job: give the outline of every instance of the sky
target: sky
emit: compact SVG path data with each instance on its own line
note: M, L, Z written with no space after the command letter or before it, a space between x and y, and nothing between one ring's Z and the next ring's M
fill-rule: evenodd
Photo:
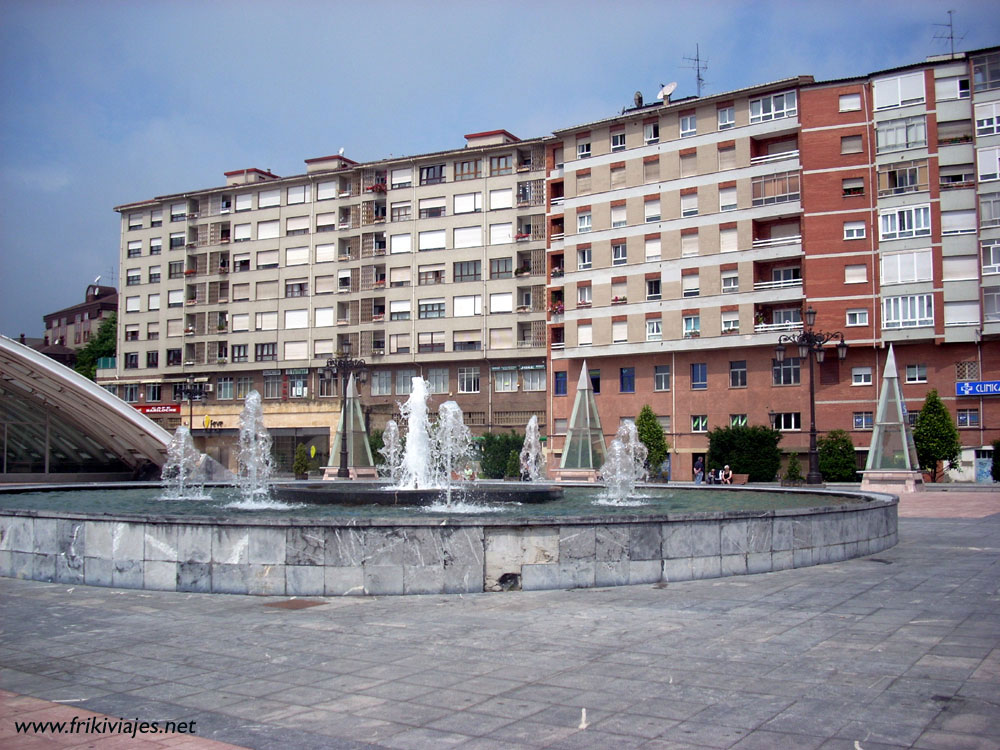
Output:
M613 115L640 91L652 102L661 84L678 81L675 99L695 94L695 48L707 63L703 93L708 95L798 75L827 80L866 74L949 52L948 41L938 39L953 9L957 52L1000 45L1000 16L993 2L974 0L791 1L553 0L362 2L303 0L197 0L0 0L0 334L42 337L43 315L83 302L86 286L98 277L119 286L120 220L113 206L177 192L224 185L224 172L253 166L287 176L305 173L304 159L338 153L363 161L463 147L463 134L503 128L525 139Z

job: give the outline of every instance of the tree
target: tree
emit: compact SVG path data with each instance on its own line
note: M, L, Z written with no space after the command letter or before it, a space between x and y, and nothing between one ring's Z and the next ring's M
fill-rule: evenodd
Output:
M297 477L307 475L309 470L309 456L305 444L299 443L296 447L292 467L293 474Z
M781 457L778 445L782 437L781 433L773 429L759 425L718 427L708 433L709 447L707 458L707 467L719 467L728 464L734 473L747 474L750 482L773 481L780 471Z
M117 332L117 313L112 313L103 320L95 337L90 340L88 344L77 352L75 370L80 374L92 380L95 380L98 359L116 356Z
M647 404L642 407L635 421L637 431L639 439L648 449L647 466L653 473L658 474L660 467L667 457L669 446L666 440L661 426L651 407Z
M831 430L826 436L817 439L819 470L825 482L848 482L856 480L857 466L855 449L849 434L845 430Z
M520 476L520 458L518 450L511 450L509 454L505 469L505 477L513 478Z
M791 483L800 483L804 480L801 470L801 464L797 453L791 453L787 464L784 479Z
M946 407L941 400L936 389L932 389L927 395L923 406L918 415L913 432L913 437L919 462L923 471L929 473L931 482L937 482L941 473L938 469L940 462L947 462L948 468L957 468L961 450L961 444L958 431Z

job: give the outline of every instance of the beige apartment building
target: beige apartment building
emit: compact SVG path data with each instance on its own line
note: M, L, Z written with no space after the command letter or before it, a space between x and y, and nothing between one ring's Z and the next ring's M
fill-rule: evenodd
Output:
M288 461L297 442L314 445L321 457L328 452L331 430L339 414L342 383L325 368L330 357L362 358L368 366L361 389L369 427L381 429L409 394L411 378L419 374L431 383L432 409L445 400L457 400L474 432L523 427L534 413L545 423L545 138L524 141L503 130L467 135L464 149L361 164L339 155L306 160L306 174L283 178L258 168L227 172L224 186L164 196L117 207L122 223L122 294L116 369L99 371L99 382L170 428L190 420L196 437L212 455L229 464L244 397L252 388L260 392L279 461ZM181 403L190 384L205 388L205 400Z

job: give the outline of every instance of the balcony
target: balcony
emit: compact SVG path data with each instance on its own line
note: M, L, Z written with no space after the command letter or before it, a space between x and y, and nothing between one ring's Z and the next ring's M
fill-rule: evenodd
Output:
M789 321L791 322L773 323L755 323L754 328L754 333L760 333L783 332L794 331L803 329L803 325L802 321Z
M763 239L754 239L751 246L755 249L775 247L780 246L797 244L801 244L802 239L801 235L794 235L792 236Z
M789 159L798 159L801 152L797 149L787 151L751 157L750 163L753 165L768 163Z
M801 287L803 283L802 278L787 279L770 281L754 282L754 291L780 289L794 287Z

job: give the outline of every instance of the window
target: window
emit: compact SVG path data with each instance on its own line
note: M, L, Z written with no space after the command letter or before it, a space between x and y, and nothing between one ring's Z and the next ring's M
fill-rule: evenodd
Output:
M137 352L130 352L125 354L124 359L124 369L137 369L139 366L139 356Z
M868 309L850 309L846 311L846 326L868 326Z
M286 236L307 234L309 231L309 216L303 216L301 217L290 217L286 219Z
M595 395L599 395L601 391L601 378L600 369L590 369L589 374L592 390Z
M983 287L983 313L985 321L1000 321L1000 286L991 286L987 287Z
M984 181L1000 179L1000 147L978 149L977 155L978 173L979 180Z
M694 433L703 433L708 431L708 420L707 415L691 415L691 431Z
M185 243L184 232L179 232L177 233L171 233L169 236L169 249L175 249L183 247Z
M627 321L612 321L612 343L624 343L628 341L628 325Z
M490 157L490 172L491 176L512 174L512 157L509 155L493 156Z
M389 370L375 370L371 372L370 379L371 384L370 391L372 396L378 396L391 395L392 391L392 372Z
M418 332L418 353L425 353L444 352L445 348L445 332Z
M776 386L792 385L796 385L800 383L800 359L797 357L786 357L781 363L774 359L772 361L772 384Z
M801 429L801 415L797 412L787 412L785 413L778 413L775 415L774 428L780 431L792 431Z
M513 225L511 222L489 224L489 244L493 245L508 244L514 241L513 236Z
M863 151L863 141L861 135L841 136L841 152L840 150L841 155L860 153Z
M880 239L885 240L930 235L930 209L928 205L884 209L879 212L880 222Z
M278 238L280 229L280 223L277 219L272 221L259 221L257 225L257 240L275 239Z
M707 380L707 363L693 363L690 365L691 375L691 388L695 390L707 389L708 385Z
M420 168L420 185L439 184L445 182L444 173L445 164L439 164Z
M516 392L518 388L517 370L496 370L493 374L495 392L502 393L509 393Z
M743 427L747 426L747 414L730 414L730 426L736 426Z
M491 211L513 207L513 190L509 188L489 190L489 202ZM539 205L534 199L538 192L531 190L532 182L518 183L518 202L531 205ZM472 200L474 206L471 210L477 212L483 209L477 192ZM455 212L459 213L459 203L456 195ZM468 208L468 199L463 204L463 208Z
M926 122L926 115L917 116L886 121L878 124L876 130L876 151L881 154L886 152L910 148L922 147L927 145Z
M568 392L568 373L565 371L553 371L553 392L555 396L566 396Z
M183 290L170 290L167 295L168 299L168 308L175 308L182 307L184 303L184 294ZM126 311L138 311L138 297L126 298ZM129 302L130 298L136 300L135 306L135 310L129 310Z
M966 427L971 428L979 426L979 412L978 408L960 408L957 412L957 425L960 429Z
M470 317L482 314L482 295L464 295L453 297L453 317Z
M453 214L459 214L482 212L482 192L456 194L453 199ZM492 197L494 193L501 191L491 191L491 198L492 208L497 208L496 202ZM506 207L510 207L509 202L510 191L509 188L506 192L508 199Z
M480 369L477 367L458 367L458 393L480 393Z
M141 284L141 269L136 268L134 269L127 269L126 274L126 285L128 286Z
M619 389L621 393L635 393L635 367L626 367L624 368L620 368Z
M410 320L411 306L410 300L395 300L389 302L390 317L390 321Z
M864 195L864 179L861 177L857 177L853 178L842 178L842 196L845 197L860 196Z
M719 229L720 249L720 253L738 252L739 248L738 228Z
M592 303L592 287L589 285L577 285L577 307L589 307Z
M689 114L680 116L680 137L682 138L696 135L697 127L697 123L696 114Z
M581 170L576 173L576 193L579 195L591 192L591 174L590 170Z
M670 365L658 365L654 367L654 391L663 392L670 390Z
M996 192L979 195L979 208L980 224L982 228L1000 226L1000 192Z
M736 187L719 188L720 207L720 211L730 211L738 209L737 200L737 191Z
M730 361L729 365L730 379L730 388L747 387L747 365L745 360Z
M644 141L645 145L651 145L659 142L659 122L653 122L644 124Z
M718 125L718 130L724 130L732 128L735 126L734 108L733 106L719 108L717 111Z
M662 322L660 318L646 319L646 341L658 341L662 340Z
M150 248L149 255L160 255L162 251L162 238L154 238L150 240Z
M308 279L292 279L285 282L285 298L300 297L305 297L309 296L308 286L309 288Z
M610 139L612 152L624 150L626 146L625 139L625 131L611 133Z
M498 258L490 260L490 279L503 279L512 277L512 258Z
M954 77L939 78L935 80L935 85L936 101L943 101L959 99L966 99L970 97L970 79L966 76L952 76Z
M661 299L661 279L655 277L655 279L646 279L646 300L657 300Z
M590 232L592 228L592 216L590 212L585 212L577 214L577 233L583 233Z
M581 142L577 144L577 159L583 159L591 157L591 142Z
M843 236L845 240L858 239L864 239L866 236L866 226L864 221L849 221L843 223Z
M410 200L403 202L395 202L391 204L390 218L392 222L403 221L409 221L412 217L412 209Z
M443 197L432 197L419 200L419 219L436 218L445 216L446 206L446 199Z
M453 264L453 280L455 283L471 281L479 281L481 278L481 261L477 260L473 261L457 262Z
M933 297L929 294L883 298L883 329L889 329L922 326L929 326L933 324Z
M865 386L873 384L872 372L872 368L867 366L863 367L852 367L852 386Z
M733 310L731 311L725 311L721 313L721 331L723 334L732 333L738 333L740 327L738 310Z
M418 319L442 318L445 317L445 303L444 299L429 299L427 300L420 300L418 304Z
M577 270L585 270L591 268L592 258L592 251L590 247L577 249Z
M922 71L901 76L874 81L874 108L877 110L919 103L924 101L924 75Z
M873 412L869 411L853 412L853 425L855 430L869 430L873 429Z
M266 330L277 330L278 326L278 314L275 310L271 312L257 312L255 315L255 330L259 331Z
M750 124L789 117L797 116L797 105L796 92L790 91L761 98L750 101Z
M650 159L643 161L643 183L649 183L658 181L660 172L658 157L653 157Z
M882 285L923 281L930 281L932 277L932 251L928 249L881 255L881 281Z
M154 350L155 351L148 351L147 355L146 368L157 368L159 360L159 352ZM159 400L159 398L154 399L150 397L146 400ZM155 386L149 386L150 389Z
M626 206L622 205L620 206L611 206L611 224L612 228L617 228L627 226Z
M783 173L753 178L751 183L752 191L752 205L757 206L800 200L799 171L789 171Z
M588 346L592 345L592 324L586 323L588 324L579 324L577 327L578 346Z
M974 91L978 92L1000 88L1000 53L994 53L972 58Z
M490 294L490 313L508 313L513 311L513 294L509 292L505 293L496 293Z
M418 250L423 251L441 249L446 248L446 229L425 231L418 233Z
M681 280L682 296L685 297L694 297L699 296L700 290L699 274L696 273L683 276Z
M686 177L697 175L697 157L695 153L681 155L679 160L680 168L680 177Z
M905 383L927 383L927 369L926 364L907 364L905 368Z
M989 274L1000 273L1000 240L995 239L993 240L985 240L981 243L982 253L982 266L983 274Z
M544 391L545 387L545 371L542 367L535 369L521 369L522 386L524 391Z
M644 202L644 217L645 223L652 223L660 221L661 216L660 207L660 199L658 197L650 199L646 199Z
M879 197L883 197L919 191L928 190L928 173L926 160L912 161L880 166L878 174Z
M680 196L680 209L682 217L689 217L698 215L698 198L697 193L690 193Z
M723 171L737 168L736 155L736 151L735 147L729 147L727 148L720 148L718 151L718 160L719 170Z
M683 334L684 338L696 338L700 336L700 315L687 315L682 318Z
M277 358L277 345L274 343L260 343L255 345L255 361L275 361Z
M616 243L611 245L612 259L612 266L624 265L628 263L627 252L627 245L624 243Z
M844 94L839 96L839 112L860 111L861 109L861 95L858 93L852 93L850 94Z
M141 256L142 252L142 241L129 241L127 244L127 257L132 258Z

